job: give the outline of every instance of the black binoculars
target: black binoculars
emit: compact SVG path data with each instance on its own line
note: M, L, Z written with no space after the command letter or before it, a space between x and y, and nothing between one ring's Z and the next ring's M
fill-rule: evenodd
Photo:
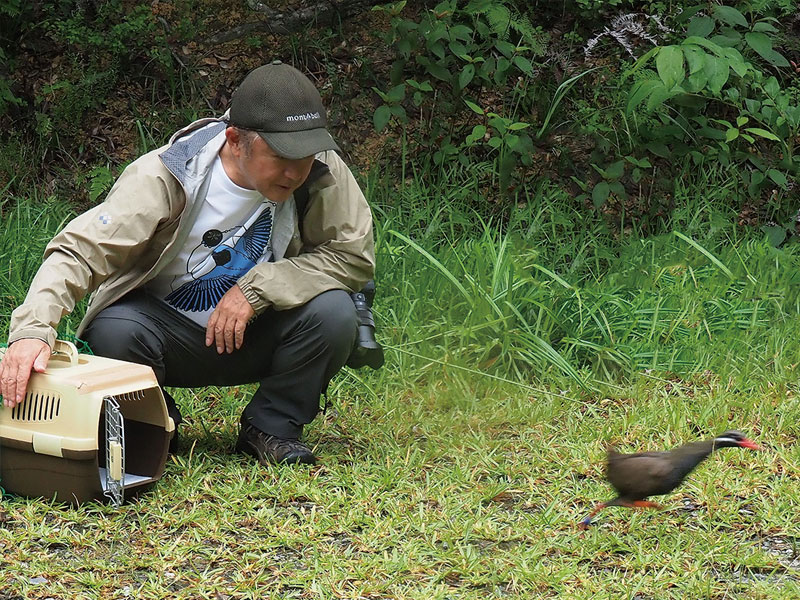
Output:
M383 347L375 340L375 322L371 308L375 293L375 282L371 279L361 291L350 294L358 315L358 335L353 349L346 363L347 366L356 369L368 366L377 371L384 363Z

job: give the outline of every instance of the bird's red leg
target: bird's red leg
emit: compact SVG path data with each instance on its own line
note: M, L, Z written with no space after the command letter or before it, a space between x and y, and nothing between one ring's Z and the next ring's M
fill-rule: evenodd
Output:
M592 518L601 510L608 505L605 503L598 503L594 508L584 520L579 523L579 529L583 530L587 529L591 523Z
M660 504L649 501L641 500L639 501L633 501L632 506L639 508L651 508L660 510L663 508Z

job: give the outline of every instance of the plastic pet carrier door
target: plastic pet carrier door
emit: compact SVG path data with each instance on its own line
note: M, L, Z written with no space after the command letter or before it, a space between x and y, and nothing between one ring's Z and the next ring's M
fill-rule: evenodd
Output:
M120 505L124 498L151 487L163 475L169 443L176 427L167 412L163 395L151 367L112 359L80 354L73 344L58 339L45 373L32 373L24 401L12 409L0 405L0 484L6 491L23 496L52 498L77 504L90 500L108 500Z

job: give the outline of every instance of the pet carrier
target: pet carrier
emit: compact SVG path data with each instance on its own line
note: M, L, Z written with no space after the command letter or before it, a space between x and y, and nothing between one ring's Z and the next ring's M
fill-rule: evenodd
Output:
M12 409L0 405L0 484L6 491L22 496L51 498L76 504L91 500L109 500L119 506L125 496L133 495L152 486L163 475L169 443L175 429L174 423L168 415L162 392L150 367L102 357L79 354L73 343L57 340L45 372L31 375L24 400Z

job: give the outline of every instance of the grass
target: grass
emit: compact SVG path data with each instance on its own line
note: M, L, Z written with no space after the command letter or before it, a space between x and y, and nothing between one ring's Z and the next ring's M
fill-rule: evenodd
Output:
M0 544L9 577L0 587L6 597L53 598L336 598L635 597L653 598L722 597L792 598L798 593L796 539L798 454L796 445L798 408L797 395L779 393L729 397L719 382L658 382L644 376L618 395L580 399L569 389L563 397L527 395L517 388L445 372L435 382L410 388L397 384L374 400L366 400L349 374L338 378L335 388L336 410L310 427L307 437L324 460L313 469L263 468L230 453L243 391L186 393L180 398L189 415L188 448L172 459L155 490L117 510L97 505L71 510L36 500L6 500ZM610 509L600 516L600 526L583 535L575 527L594 502L610 496L601 476L602 440L612 439L625 449L660 448L710 434L733 421L769 448L760 454L729 450L709 458L680 490L665 499L666 511L641 513Z
M175 391L186 417L182 452L169 459L165 475L153 490L117 509L96 503L73 509L41 500L6 498L0 505L0 598L361 598L436 599L467 598L796 598L800 590L797 520L800 470L798 386L797 245L772 249L757 232L737 229L709 191L704 201L692 200L659 235L618 237L599 220L575 210L559 191L542 187L528 205L498 221L464 208L470 183L436 186L437 202L427 197L433 186L416 178L400 189L370 182L376 208L379 257L377 314L388 360L381 371L343 371L331 384L332 408L305 430L321 461L315 468L265 468L232 453L239 413L252 390L248 386ZM607 441L626 451L661 449L719 433L730 427L740 428L767 448L761 453L730 449L714 454L675 492L661 499L665 511L605 510L592 530L582 534L575 527L596 502L612 497L601 470ZM17 242L28 218L47 239L67 208L24 201L4 208L4 247L36 257L41 251ZM19 301L37 261L0 273L7 307Z

